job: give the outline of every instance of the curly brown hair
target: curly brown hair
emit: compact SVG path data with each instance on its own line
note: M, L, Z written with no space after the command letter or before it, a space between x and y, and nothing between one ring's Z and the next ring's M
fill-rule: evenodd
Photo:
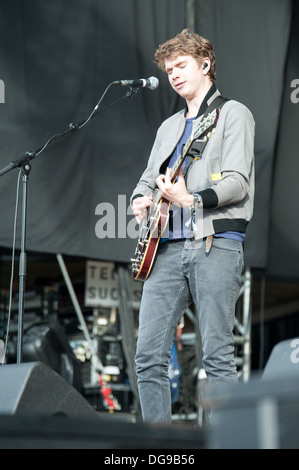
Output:
M211 65L208 74L211 80L215 83L216 77L216 60L213 46L210 41L195 33L191 33L188 29L185 29L176 36L158 47L155 53L155 61L157 65L161 70L165 71L165 59L172 59L182 55L190 55L196 59L200 66L203 62L204 58L209 57Z

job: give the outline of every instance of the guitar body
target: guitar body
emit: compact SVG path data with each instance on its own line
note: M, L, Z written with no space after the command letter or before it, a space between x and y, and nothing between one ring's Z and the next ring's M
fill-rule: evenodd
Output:
M153 202L148 211L148 216L141 224L139 239L135 252L135 259L131 260L133 264L133 276L135 280L145 281L150 273L161 237L168 223L170 202L163 198L162 198L156 202L159 198L158 193L158 189L154 194Z
M168 223L169 217L170 202L163 197L159 189L156 189L153 195L153 201L147 212L147 217L144 218L140 225L139 237L134 257L131 261L132 265L133 276L135 280L145 281L148 277L150 273L161 237ZM192 144L195 139L207 139L215 127L219 116L219 109L215 109L201 122L199 126L191 136L185 145L182 153L177 160L171 171L171 180L173 183L181 167L191 148Z

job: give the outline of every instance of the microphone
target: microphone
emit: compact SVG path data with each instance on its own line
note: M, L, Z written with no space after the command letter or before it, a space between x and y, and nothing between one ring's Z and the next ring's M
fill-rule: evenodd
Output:
M138 87L136 88L143 87L147 87L151 89L152 90L156 89L159 85L159 80L155 77L149 77L151 78L144 79L124 80L114 81L113 83L117 85L125 86Z

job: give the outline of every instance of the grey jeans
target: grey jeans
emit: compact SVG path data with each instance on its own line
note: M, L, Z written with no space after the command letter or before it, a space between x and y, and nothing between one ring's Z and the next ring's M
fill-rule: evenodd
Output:
M158 249L152 271L144 284L139 316L139 327L135 362L143 422L171 422L171 396L168 372L172 346L178 323L188 305L193 301L198 316L203 355L203 364L209 381L220 380L237 381L237 373L234 358L234 340L233 333L236 302L239 294L243 264L243 247L241 243L232 239L214 238L210 252L206 254L204 241L184 241L164 242Z

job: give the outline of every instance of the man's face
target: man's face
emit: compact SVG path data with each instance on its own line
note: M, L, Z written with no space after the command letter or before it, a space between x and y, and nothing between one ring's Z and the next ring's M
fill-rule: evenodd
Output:
M202 67L200 67L197 61L192 56L186 55L188 56L179 56L175 58L171 59L165 60L165 69L168 75L169 81L173 89L183 98L189 100L193 99L197 95L201 88L203 81L203 76Z

